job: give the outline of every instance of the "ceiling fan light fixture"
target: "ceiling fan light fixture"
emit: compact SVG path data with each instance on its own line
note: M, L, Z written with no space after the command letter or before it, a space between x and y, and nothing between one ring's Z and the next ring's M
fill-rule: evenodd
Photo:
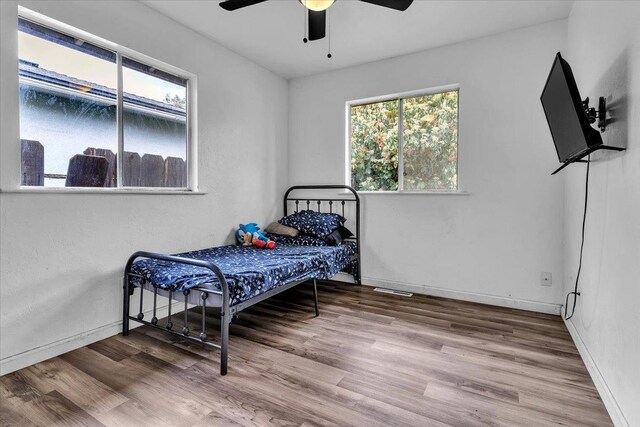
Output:
M327 9L333 4L335 0L300 0L303 5L308 9L314 11L323 11Z

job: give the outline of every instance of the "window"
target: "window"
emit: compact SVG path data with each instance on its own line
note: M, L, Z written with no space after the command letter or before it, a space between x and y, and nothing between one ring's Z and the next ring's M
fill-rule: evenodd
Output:
M350 125L349 139L350 149L350 183L357 191L454 191L458 189L457 176L458 89L408 97L398 97L375 102L361 103L354 102L349 105Z
M19 21L19 55L21 182L22 186L143 188L154 187L180 189L191 188L188 181L189 123L189 77L166 71L158 63L107 42L103 45L94 41L99 39L65 28L65 32L58 31L47 21L46 25L21 17Z

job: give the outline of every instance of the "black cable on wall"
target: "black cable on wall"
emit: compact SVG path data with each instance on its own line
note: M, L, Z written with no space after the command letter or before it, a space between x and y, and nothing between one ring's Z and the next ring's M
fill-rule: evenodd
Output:
M578 296L580 296L580 292L578 292L579 277L581 272L585 239L585 228L587 212L589 183L590 159L590 154L587 159L587 164L585 182L585 193L581 238L581 243L579 259L579 264L575 284L574 291L568 293L566 297L565 306L565 320L568 320L572 318L574 314ZM568 311L569 299L572 294L573 296L573 302L571 312L569 315Z

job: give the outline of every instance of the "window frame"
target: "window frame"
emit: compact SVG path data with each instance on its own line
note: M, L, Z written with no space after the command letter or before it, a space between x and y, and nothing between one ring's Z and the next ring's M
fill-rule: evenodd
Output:
M18 5L18 18L30 21L60 33L83 40L106 50L113 51L116 55L117 86L116 91L116 116L117 154L124 152L124 123L123 56L186 80L186 107L185 120L186 144L185 165L187 182L186 187L141 187L123 186L124 162L117 162L117 187L52 187L19 185L19 192L48 193L101 193L150 194L203 194L198 188L197 135L197 105L196 100L197 76L192 73L105 39Z
M451 84L440 86L386 95L347 101L345 108L346 123L345 136L345 156L346 160L345 169L345 181L346 185L351 185L351 162L352 158L351 137L352 122L351 121L351 108L364 105L392 101L396 100L399 102L398 109L398 173L399 181L397 190L357 190L358 193L369 194L469 194L461 189L460 170L460 141L460 84ZM453 91L458 91L457 115L456 128L457 126L456 157L456 178L457 189L447 190L428 189L426 190L406 190L403 188L404 184L404 179L400 179L403 175L403 143L404 138L403 133L404 128L403 117L403 104L405 99L426 96Z

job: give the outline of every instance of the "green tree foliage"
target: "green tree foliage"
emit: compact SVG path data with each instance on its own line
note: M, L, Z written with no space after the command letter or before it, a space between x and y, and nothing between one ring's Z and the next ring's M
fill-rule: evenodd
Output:
M404 131L403 136L404 190L453 190L457 188L457 173L458 91L452 91L420 97L406 99L403 104Z
M399 116L397 100L389 101L351 107L351 143L352 154L351 158L352 180L352 186L357 190L384 190L393 191L398 189L398 126Z
M403 148L404 190L453 190L457 188L457 167L458 91L452 91L403 100ZM351 157L352 185L358 190L384 190L393 191L398 189L398 120L399 100L394 100L351 107Z

